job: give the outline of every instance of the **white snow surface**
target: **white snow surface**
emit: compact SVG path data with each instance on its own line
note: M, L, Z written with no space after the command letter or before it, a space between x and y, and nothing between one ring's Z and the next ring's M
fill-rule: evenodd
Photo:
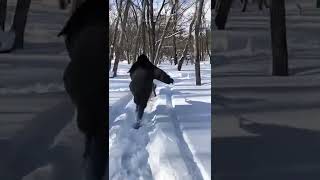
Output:
M174 85L167 85L156 80L154 81L157 85L157 96L151 96L143 117L142 123L142 127L137 130L132 127L136 121L135 105L128 87L130 80L129 74L126 74L130 67L126 62L119 64L118 77L109 79L110 88L109 95L110 109L109 122L109 180L207 180L211 179L211 65L207 62L201 63L201 70L202 86L195 86L194 65L183 65L182 71L176 71L177 67L166 63L158 66L168 73L175 81Z

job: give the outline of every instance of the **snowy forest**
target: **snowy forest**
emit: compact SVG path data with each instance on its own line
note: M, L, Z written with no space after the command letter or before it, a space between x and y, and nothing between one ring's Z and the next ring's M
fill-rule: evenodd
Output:
M319 168L313 168L319 166L320 162L318 154L314 151L320 147L319 138L320 127L319 122L319 92L320 52L320 38L319 34L320 24L320 0L217 0L213 2L212 19L214 27L212 28L213 44L213 60L212 77L213 81L212 136L212 174L214 179L225 180L229 179L246 180L269 179L319 179Z
M3 53L9 52L16 49L23 49L24 45L24 39L28 16L30 8L32 1L30 0L19 0L15 1L1 0L0 3L0 38L1 36L0 52L5 52ZM68 8L70 16L76 9L85 0L56 0L48 3L57 4L59 9L64 10ZM8 6L14 4L13 12L11 10L11 6ZM11 13L13 13L13 18L11 17Z
M162 179L209 180L211 176L211 150L210 146L211 138L211 61L212 57L211 34L211 0L112 0L109 5L109 125L109 179L113 180L128 179L138 179L153 180ZM129 70L139 63L140 54L145 54L148 59L150 70L162 71L163 77L168 77L169 81L159 78L152 79L153 87L152 92L144 91L144 87L152 87L146 76L137 76ZM139 115L140 109L139 98L143 95L147 100L147 105L142 111L142 119ZM146 75L153 77L153 73ZM140 90L135 92L135 87Z
M90 179L94 179L89 173L85 173L83 162L91 158L84 159L85 142L84 133L80 131L77 125L77 107L68 94L64 85L64 74L72 59L69 55L70 46L66 45L64 37L58 35L69 21L70 17L81 18L81 21L72 21L79 26L72 30L82 34L83 29L89 28L92 36L92 29L101 33L90 39L95 43L79 43L79 37L72 36L72 40L79 46L85 47L86 51L80 51L80 58L85 53L90 57L102 54L104 58L85 58L85 63L91 62L98 63L104 62L106 66L98 66L106 73L107 65L107 44L105 40L107 38L106 25L107 2L103 1L61 0L0 0L0 85L0 155L0 179L13 180L34 180L38 179L47 180L57 179L61 180L82 179L86 176ZM96 71L100 68L90 68L83 67L76 76L82 84L87 81L81 75L91 76L91 80L103 86L107 86L107 77L102 74L97 77L103 80L97 82L97 78L92 78L93 73L84 73L90 71ZM106 125L108 120L106 107L107 101L107 88L103 88L100 96L96 99L105 99L105 103L100 106L102 110L99 114L106 114L100 121ZM104 138L105 149L99 148L103 152L101 157L107 165L107 142L106 129L104 129L104 135L99 137ZM94 52L90 50L91 44L101 46ZM97 7L96 3L104 2L103 6ZM84 88L77 88L78 92L85 92ZM99 171L99 176L105 172L106 168ZM91 108L85 102L86 111ZM100 88L94 88L90 87L98 92ZM87 165L92 169L96 169L91 165ZM97 177L98 173L90 173ZM87 96L82 94L80 99ZM80 14L85 14L86 19ZM88 119L92 120L91 115ZM96 163L92 163L96 167ZM90 37L79 35L83 37Z
M126 61L129 65L135 62L139 54L147 54L151 62L156 65L160 64L164 61L170 61L172 64L177 65L177 70L181 70L184 62L194 64L197 75L197 84L201 85L200 74L200 62L207 60L211 57L210 46L210 23L211 21L209 1L199 0L200 1L186 0L150 0L152 1L142 0L129 1L121 0L114 0L109 2L109 68L113 77L117 77L118 66L119 62Z

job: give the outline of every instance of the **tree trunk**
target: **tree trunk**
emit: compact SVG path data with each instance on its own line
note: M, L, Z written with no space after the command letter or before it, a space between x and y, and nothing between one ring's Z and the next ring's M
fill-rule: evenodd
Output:
M188 51L189 44L191 43L192 33L193 26L196 18L196 12L195 10L194 16L190 24L189 28L189 32L188 39L186 43L181 57L178 63L178 71L181 71L182 66L185 58Z
M177 53L176 40L176 36L175 34L173 36L173 50L174 64L175 66L178 62L177 57ZM177 19L177 6L175 6L174 11L174 18L173 27L174 25L173 29L174 34L175 33L176 31Z
M206 41L205 39L206 47L206 51L208 55L210 60L210 64L212 64L212 58L211 60L212 51L210 53L210 51L209 46L211 49L212 50L212 49L210 45L212 44L210 42L212 38L210 32L210 30L206 30Z
M136 58L138 53L139 43L139 39L141 28L141 22L139 25L139 21L140 21L138 17L138 14L136 12L135 7L132 3L132 9L134 14L136 26L137 31L136 32L135 36L133 40L134 46L132 52L132 63L136 62Z
M14 17L12 26L11 27L11 31L15 32L16 36L15 39L14 48L17 49L23 48L24 44L24 34L27 21L28 12L30 7L31 1L32 0L18 0L17 3Z
M269 8L270 7L267 0L263 0L265 7L265 8Z
M129 8L131 3L131 0L127 0L125 7L124 13L123 14L123 18L121 24L121 31L119 40L119 44L116 46L115 53L115 60L113 68L113 77L116 77L117 75L118 64L119 64L121 52L123 52L122 48L124 41L125 37L125 33L127 21Z
M283 76L287 76L288 74L288 58L287 47L286 30L285 9L285 0L271 0L270 14L271 34L272 45L273 65L272 74L275 75Z
M174 34L173 39L173 53L172 51L173 54L172 55L174 59L174 64L175 66L178 62L177 57L177 51L176 42L176 38Z
M139 38L142 25L143 24L140 24L137 30L137 33L135 37L135 41L133 42L135 42L133 54L133 62L136 62L137 54L138 54L139 44L140 39Z
M233 0L220 0L220 3L218 8L218 12L215 19L215 22L218 29L221 30L225 29L225 25L227 21L228 15L231 7L232 1Z
M204 4L204 0L199 0L199 5L197 9L196 10L197 12L195 24L194 39L195 39L194 44L195 64L195 71L196 81L196 85L201 85L201 81L200 66L200 55L201 51L200 46L200 37L199 39L200 31L201 21L203 5Z
M242 12L245 12L247 7L248 1L249 0L243 0L243 3Z
M120 19L120 17L118 17L116 21L115 28L114 30L112 43L110 48L109 57L109 72L111 68L111 62L113 58L114 49L116 48L116 43L118 32L118 26Z
M178 4L173 4L173 7L172 7L170 15L166 23L165 28L163 31L161 38L159 42L155 56L155 65L158 64L159 54L162 47L162 44L168 30L169 25L170 27L171 18L172 20L173 11L175 7Z
M3 31L5 31L5 23L6 19L7 7L7 0L0 0L0 29Z
M258 5L259 10L263 10L263 2L264 4L263 0L259 0Z
M145 17L146 5L146 0L142 0L143 8L141 14L142 18L141 21L141 27L142 25L141 29L142 33L141 31L142 39L142 53L145 54L146 52L146 21Z
M148 0L150 1L149 4L149 14L150 29L149 27L150 31L150 35L149 33L150 41L150 61L153 63L155 63L155 51L156 47L155 32L155 27L156 23L154 19L153 10L154 10L153 7L153 0Z
M320 0L317 0L317 2L316 7L319 8L320 8Z
M213 37L213 32L214 22L211 20L210 25L211 32L210 35L210 45L211 49L210 60L210 64L213 65L213 55L214 51L213 40L214 42ZM213 19L214 11L211 11L211 17L212 17L211 19Z

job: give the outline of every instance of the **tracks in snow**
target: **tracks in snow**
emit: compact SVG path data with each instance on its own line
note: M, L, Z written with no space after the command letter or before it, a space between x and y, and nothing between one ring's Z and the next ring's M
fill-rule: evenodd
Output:
M191 152L187 144L184 140L172 103L172 92L170 88L166 87L161 89L157 97L152 100L149 103L145 111L144 117L142 121L143 126L137 130L131 127L135 122L135 105L132 99L125 107L117 107L125 109L122 114L115 118L109 131L109 179L114 180L126 179L127 180L135 180L139 179L148 180L163 180L167 179L174 180L199 180L203 179L199 169L194 160Z
M181 155L184 160L190 176L191 176L191 179L198 180L202 180L203 178L201 174L200 170L197 164L196 164L191 151L190 150L187 143L184 139L183 134L179 126L179 124L177 116L173 106L172 99L172 93L171 89L165 89L166 92L163 94L166 94L166 102L167 106L170 110L170 115L175 131L175 133L177 137L179 140L179 147L181 154Z

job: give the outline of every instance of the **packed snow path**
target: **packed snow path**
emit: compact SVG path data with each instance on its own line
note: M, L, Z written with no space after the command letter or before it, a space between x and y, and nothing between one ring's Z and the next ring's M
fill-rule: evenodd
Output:
M151 180L194 180L205 180L211 178L211 161L210 136L211 121L210 108L211 104L210 93L211 86L210 81L210 63L203 66L203 78L204 86L194 87L193 66L188 66L187 70L183 72L175 72L171 70L176 67L167 65L162 66L175 80L175 86L158 83L157 96L151 98L145 112L142 122L143 126L137 130L133 128L135 121L135 105L129 92L125 87L128 84L123 75L116 80L112 79L110 85L111 89L110 93L111 105L109 138L109 179L117 180L123 179L134 180L138 179Z

